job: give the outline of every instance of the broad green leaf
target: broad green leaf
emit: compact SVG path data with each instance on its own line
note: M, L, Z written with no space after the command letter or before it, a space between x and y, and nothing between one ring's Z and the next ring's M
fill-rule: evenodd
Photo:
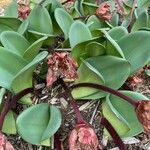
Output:
M93 14L97 11L96 10L98 7L96 4L87 2L83 2L82 5L84 12L85 15Z
M26 18L26 20L22 22L22 23L19 27L17 31L19 34L24 35L24 34L26 31L29 25L29 22Z
M131 32L137 31L142 28L144 27L148 27L148 24L149 16L146 8L138 17L135 22L133 26L131 31L133 31Z
M2 47L0 47L0 57L1 55L0 64L0 76L1 74L0 81L0 86L1 86L7 89L11 90L11 83L13 79L13 78L27 63L26 61L17 55Z
M100 84L104 84L109 87L116 89L120 88L126 80L128 77L130 73L130 64L124 59L118 57L110 56L96 56L98 57L93 57L89 58L84 61L84 65L80 65L79 69L78 70L79 77L76 81L75 83L81 83L88 82ZM78 88L73 90L72 93L75 99L76 98L82 98L84 94L85 97L84 98L85 100L86 96L90 96L92 100L92 94L95 94L100 97L107 95L102 92L99 92L99 95L97 89L95 89L89 88L87 89L91 89L92 92L89 92L90 90L86 90L87 88L83 88L82 86L82 88ZM95 79L93 75L94 71L98 74L98 73L102 76L103 80L106 83L102 83L97 77L97 80ZM87 69L91 69L91 72L87 72ZM82 92L80 92L80 89L82 89ZM95 98L94 96L96 95L93 95L94 99ZM100 81L97 81L98 80Z
M112 125L115 129L116 131L121 137L130 130L127 124L121 121L113 112L109 106L106 102L105 100L102 104L102 112L104 116ZM105 134L103 135L108 136L110 137L108 132L107 132L105 128L104 133Z
M14 113L11 111L9 111L6 116L4 122L3 126L2 131L7 134L16 134L17 133L16 128L16 123Z
M38 64L39 63L46 57L48 53L46 51L42 51L44 52L39 53L32 61L19 71L13 79L11 86L13 89L15 93L17 93L24 89L31 87L32 87L32 76L33 72Z
M128 34L128 32L126 28L122 26L118 26L116 27L115 27L108 31L108 33L111 37L113 40L117 41L121 39L123 37Z
M135 73L138 70L148 63L150 60L150 50L149 46L150 36L150 32L146 31L136 31L138 32L131 33L125 36L118 41L118 44L122 50L126 59L130 62L131 66L131 74Z
M86 82L84 83L88 82L91 83L104 84L105 82L104 78L103 77L100 72L97 71L94 67L95 66L91 66L88 62L84 61L83 61L79 68L77 74L78 72L79 78L75 81L76 85L78 83ZM79 99L83 97L88 96L94 93L98 92L98 90L96 89L89 88L85 87L87 88L77 88L72 91L72 94L75 99ZM104 94L101 95L101 96L102 97Z
M55 134L56 130L57 131L61 124L61 114L59 110L54 106L49 106L48 104L44 103L43 103L31 107L27 109L20 114L17 119L17 128L18 132L24 140L32 144L39 145L46 139L50 138L51 136Z
M14 30L10 27L4 24L0 23L0 34L4 31L12 31Z
M90 31L86 25L80 21L75 21L71 26L69 33L69 37L71 48L72 48L78 44L92 39L92 36Z
M115 27L118 26L119 22L119 14L118 13L114 13L110 22L111 25Z
M1 42L5 48L14 53L20 56L23 56L25 50L28 48L30 44L23 36L16 32L12 31L6 31L2 33L0 37Z
M58 7L55 11L55 18L60 27L64 33L65 35L65 39L68 39L69 35L69 31L72 24L74 22L72 17L63 9L59 8Z
M79 65L80 65L81 61L81 59L85 59L88 58L86 48L88 43L89 44L93 42L97 42L98 43L101 39L99 37L97 38L97 37L90 40L83 42L80 43L73 47L72 51L71 52L72 57L76 60Z
M29 48L28 46L28 48L24 53L23 58L25 58L28 62L29 60L29 62L33 60L34 57L38 54L41 47L43 43L47 38L48 37L43 37L33 43Z
M97 42L90 42L90 43L86 45L85 49L86 55L87 53L87 58L97 56L103 55L107 52L106 51L105 47L101 44Z
M107 40L106 45L106 54L109 55L116 56L124 58L124 55L121 48L120 47L112 37L111 39L111 37L108 33L108 31L107 33L104 29L102 32L103 32Z
M13 1L8 7L7 6L4 12L4 15L5 17L18 18L18 7L17 2Z
M89 27L90 31L96 31L101 28L106 28L107 26L107 24L101 19L94 15L93 15L89 17L87 21L87 26L89 23ZM99 32L98 31L98 33L99 33Z
M135 110L135 108L130 104L124 100L116 96L112 95L108 96L106 101L110 108L117 117L123 122L127 124L130 130L123 135L123 137L129 137L134 136L142 132L143 131L143 127L142 126L139 122L136 115ZM136 100L147 100L149 99L145 96L139 93L130 91L119 91L122 93L130 97L131 97ZM114 124L113 121L110 123Z
M28 18L29 20L29 29L37 32L51 35L53 34L53 30L52 23L49 13L48 13L47 9L40 5L39 5L35 7L31 12Z
M0 23L3 24L4 24L12 29L12 30L17 31L19 26L20 26L21 22L19 19L15 18L8 17L2 16L0 16Z

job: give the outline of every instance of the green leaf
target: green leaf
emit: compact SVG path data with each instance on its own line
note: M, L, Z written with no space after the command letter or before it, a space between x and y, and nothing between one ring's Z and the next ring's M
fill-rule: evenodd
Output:
M107 52L106 51L105 47L101 44L97 42L90 42L90 43L86 45L85 49L86 55L87 53L87 58L97 56L103 55Z
M16 128L16 123L14 115L15 114L11 111L9 111L6 116L4 121L2 131L7 134L16 134L17 133Z
M39 63L47 56L48 52L44 51L40 53L32 60L32 61L19 71L13 79L11 86L13 89L15 93L17 93L24 89L31 87L32 87L32 76L33 72L38 64Z
M148 63L150 60L150 50L149 46L150 36L150 32L146 31L139 31L137 32L131 33L125 36L118 41L118 44L121 48L123 52L126 59L130 62L131 66L131 74L135 73L138 70Z
M88 82L100 84L104 84L109 87L116 89L120 88L126 80L128 77L130 73L130 64L124 59L118 57L110 56L96 56L98 57L93 57L89 58L84 61L84 65L80 65L80 66L78 70L79 78L77 79L75 83L81 83ZM92 96L95 98L95 94L100 97L107 95L102 92L98 92L97 89L88 88L88 91L87 88L77 88L72 91L74 98L82 98L84 94L85 97L84 98L85 100L86 96L90 96L92 100L93 99ZM99 73L103 79L103 81L106 83L102 83L100 79L96 79L93 75L96 71L97 75ZM90 68L91 72L87 72ZM80 90L80 89L82 89L81 93ZM92 93L93 95L91 95ZM89 90L90 89L92 90Z
M26 31L29 25L29 22L26 18L26 20L22 22L22 23L19 27L17 31L19 34L24 35L24 34Z
M4 24L0 23L0 34L4 31L12 31L14 30L10 27Z
M72 48L78 44L92 39L92 36L90 31L86 25L80 21L75 21L71 26L69 33L69 37L71 48Z
M2 33L0 38L1 42L5 48L14 53L20 56L23 56L24 52L29 46L30 44L23 36L16 32L12 31L6 31Z
M28 48L24 53L23 58L25 58L28 62L29 60L29 62L33 60L34 57L38 54L41 47L43 43L47 38L48 37L43 37L33 43L32 46L31 44L29 48L28 46Z
M43 103L31 107L27 109L20 114L17 119L17 128L18 132L24 140L32 144L39 145L46 139L50 138L51 136L55 134L56 130L57 131L61 124L61 114L59 110L54 106L49 106L48 104L44 103Z
M13 78L27 63L26 61L17 55L2 47L0 47L0 57L1 55L0 64L0 76L1 74L0 81L0 86L1 86L7 89L11 90L11 83L13 79Z
M2 16L0 16L0 23L5 25L12 29L12 30L17 31L19 26L20 26L21 22L19 19L15 18L8 17Z
M13 1L15 2L13 2L7 7L6 8L4 12L4 15L5 17L18 18L18 7L17 2Z
M107 119L112 125L115 129L116 131L121 137L130 130L127 124L121 121L113 112L110 108L110 106L106 102L105 100L102 104L102 112L105 118L107 118ZM109 136L110 139L110 136L106 129L104 131L104 135L107 136Z
M120 47L116 42L115 40L111 38L111 37L108 33L108 31L107 33L104 29L102 32L103 32L107 40L106 47L106 54L109 55L116 56L124 58L124 55L121 48Z
M138 120L135 112L135 108L130 104L124 100L116 96L112 95L111 95L109 96L108 96L106 101L109 106L111 110L116 116L117 117L123 122L127 124L130 130L123 135L123 137L129 137L134 136L142 132L143 132L143 128L139 121ZM130 97L131 97L136 100L147 100L149 99L145 96L139 93L130 91L119 91L122 93ZM113 122L113 118L112 117L111 123L114 124ZM116 123L116 128L118 128L118 126Z
M31 12L28 18L29 20L29 29L37 32L51 35L53 34L53 30L52 23L50 16L46 8L40 5L37 5Z
M121 39L123 37L128 34L128 32L126 28L122 26L118 26L116 27L115 27L108 31L108 33L111 37L113 40L117 41Z
M133 31L131 32L137 31L142 28L144 27L148 27L149 16L146 8L143 12L142 10L142 13L139 15L134 24L131 31Z
M68 39L69 35L69 31L71 26L73 23L74 22L72 17L63 9L59 8L58 7L55 11L55 17L57 22L64 33L65 35L65 39Z

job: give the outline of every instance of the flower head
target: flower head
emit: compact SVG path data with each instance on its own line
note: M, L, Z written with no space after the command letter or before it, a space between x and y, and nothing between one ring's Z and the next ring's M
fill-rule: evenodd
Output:
M28 5L20 4L18 6L18 10L19 18L22 18L23 20L27 18L30 12L30 7Z
M11 144L9 144L11 143L7 141L7 139L4 134L0 133L0 150L15 150Z
M108 3L102 3L96 11L97 18L98 17L102 19L107 20L109 20L107 21L111 20L112 16L110 9L110 4Z
M141 100L143 101L139 101L137 104L137 106L135 110L137 114L137 116L139 120L143 126L144 129L146 133L150 134L150 101L146 100Z
M54 84L52 83L56 81L58 77L64 77L68 79L76 79L78 76L76 70L77 66L78 66L75 60L71 57L69 53L64 52L60 53L56 52L54 54L49 56L48 59L48 63L47 61L48 66L47 81L47 86Z
M69 138L69 150L101 150L101 145L100 147L98 139L97 137L93 128L92 128L86 124L78 124L71 132Z

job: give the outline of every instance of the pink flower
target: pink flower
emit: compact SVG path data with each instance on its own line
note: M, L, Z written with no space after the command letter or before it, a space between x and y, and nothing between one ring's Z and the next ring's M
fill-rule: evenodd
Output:
M47 64L48 64L47 82L47 86L54 84L52 83L56 81L58 77L64 77L68 79L76 79L78 76L76 70L77 66L78 66L75 60L72 58L71 57L69 53L64 52L60 53L56 52L54 54L49 56Z
M23 20L27 18L30 12L30 7L26 5L20 4L18 6L18 10L19 18L22 18Z
M143 101L138 101L138 102L137 106L135 110L137 114L137 116L139 120L143 126L144 129L146 133L150 135L150 100L141 100Z
M86 124L78 124L71 132L69 138L69 150L100 150L102 149L100 145L99 146L99 142L96 134L95 133L94 129L89 126Z
M0 133L0 150L15 150L11 144L9 144L11 143L7 141L7 139L4 134Z
M110 21L108 20L111 20L112 16L110 9L110 4L108 3L102 3L96 11L96 16L102 19Z

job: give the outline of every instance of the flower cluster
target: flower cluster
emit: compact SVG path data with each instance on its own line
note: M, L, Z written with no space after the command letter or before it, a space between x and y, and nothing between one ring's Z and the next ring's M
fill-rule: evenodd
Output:
M96 11L96 16L102 19L107 21L111 20L112 16L110 9L111 5L108 3L102 3Z
M15 150L11 144L9 144L11 143L7 141L7 139L4 134L0 133L0 150Z
M143 126L144 129L147 134L150 134L150 101L146 100L141 100L143 101L139 101L135 110L137 114L137 116L139 120Z
M30 12L30 7L28 5L20 4L18 6L18 10L19 18L23 19L24 20L27 18Z
M60 53L56 52L55 53L49 56L48 59L48 63L47 61L48 66L47 81L47 86L54 84L52 83L56 81L58 77L64 77L68 79L76 79L78 76L76 70L77 66L78 66L75 60L71 57L69 53L64 52Z
M102 149L100 145L99 146L99 142L96 134L93 128L92 129L89 125L85 124L77 124L75 128L71 131L69 138L69 150L100 150Z

